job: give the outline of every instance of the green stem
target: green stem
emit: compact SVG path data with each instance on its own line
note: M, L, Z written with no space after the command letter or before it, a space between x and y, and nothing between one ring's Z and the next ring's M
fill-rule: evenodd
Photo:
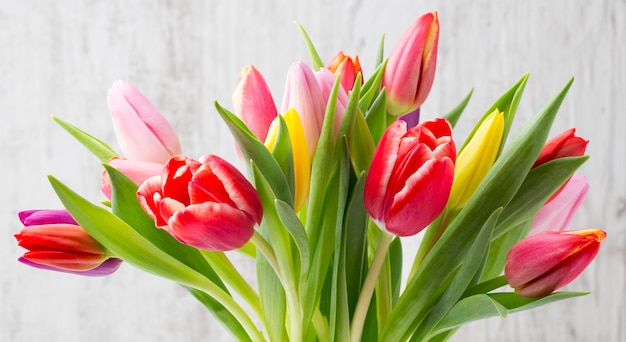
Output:
M214 270L218 274L219 278L223 280L245 300L258 317L262 317L262 313L258 294L242 276L223 252L214 252L201 250L201 253Z
M388 254L385 258L384 262L377 280L376 290L377 302L376 300L377 308L377 318L379 329L381 332L391 311L392 301L392 297L390 273L390 260Z
M357 302L353 316L350 333L352 342L356 342L360 341L365 320L369 306L377 281L379 275L386 257L393 236L383 231L377 248L360 293Z
M192 286L208 294L225 307L237 320L248 334L253 341L265 341L265 338L252 321L249 316L233 298L227 293L212 282L208 280L202 284L192 285Z
M277 260L272 247L269 244L262 235L255 230L253 236L250 241L255 245L257 249L267 260L279 279L281 278L281 275Z

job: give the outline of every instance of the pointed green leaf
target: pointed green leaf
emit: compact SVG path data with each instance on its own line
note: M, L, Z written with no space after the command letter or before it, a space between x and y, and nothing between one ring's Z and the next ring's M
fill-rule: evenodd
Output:
M376 63L375 65L378 66L383 62L384 56L384 49L385 35L384 33L381 37L377 54Z
M53 116L53 120L57 123L75 138L84 146L91 152L102 162L106 162L118 154L110 147L107 144L82 130L73 125L66 122L57 117Z
M290 206L284 202L276 200L275 206L281 222L290 234L295 244L298 251L301 264L300 269L300 279L302 280L308 272L310 261L310 247L306 232L301 222L298 218L296 214Z
M282 115L278 115L279 121L279 127L277 136L271 154L279 165L287 181L291 194L292 198L295 198L295 176L293 155L290 137L286 123Z
M362 112L367 112L371 105L373 100L377 95L380 90L382 80L387 61L386 59L384 62L377 67L375 71L362 87L361 94L362 92L359 102L359 107Z
M474 90L474 88L472 88L462 101L454 108L443 117L448 120L453 128L454 128L460 117L470 100Z
M370 131L374 142L377 144L388 126L387 121L388 116L386 109L386 89L382 89L368 110L365 118Z
M297 22L295 22L304 40L309 53L311 58L312 68L315 70L319 70L323 68L324 64L308 35L303 27Z
M479 294L465 298L458 302L454 306L432 332L431 335L435 335L454 328L468 323L474 321L497 316L504 318L508 315L508 309L487 295L483 294Z
M345 246L346 250L346 264L350 266L346 270L347 289L350 315L353 314L361 287L365 278L365 273L367 269L367 232L368 216L364 206L363 197L364 186L366 175L362 172L352 190L348 205L346 212L346 218L344 223L346 232L345 236L346 242Z

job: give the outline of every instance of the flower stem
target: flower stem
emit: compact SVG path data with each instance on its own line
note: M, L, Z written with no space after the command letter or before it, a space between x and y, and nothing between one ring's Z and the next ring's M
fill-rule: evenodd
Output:
M352 342L356 342L360 341L365 320L369 306L377 281L378 275L379 275L383 265L393 236L383 231L377 248L362 288L358 298L352 321L350 333L351 339Z
M223 280L245 300L258 317L262 317L262 313L258 294L242 276L223 252L213 252L201 250L201 253L217 274Z

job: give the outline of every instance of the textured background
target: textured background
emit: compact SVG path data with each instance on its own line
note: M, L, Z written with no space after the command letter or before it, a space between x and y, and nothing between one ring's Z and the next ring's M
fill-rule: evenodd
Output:
M431 96L423 108L425 118L447 112L474 86L476 91L457 132L458 140L468 132L469 126L502 92L528 71L532 74L519 109L517 129L573 76L577 79L552 130L553 134L575 125L580 135L590 140L588 152L592 157L582 169L592 184L588 197L571 228L601 227L609 233L595 262L567 290L592 290L590 295L519 314L469 325L458 332L455 341L626 341L625 270L626 186L624 180L626 136L626 0L570 1L419 1L408 0L299 2L285 0L265 1L4 1L0 3L0 190L0 341L182 341L231 340L227 333L181 287L125 265L114 275L104 278L84 278L29 268L14 261L22 253L11 236L21 227L15 215L19 210L61 206L44 177L50 172L89 199L99 201L99 162L49 119L55 114L116 146L106 107L106 91L116 79L125 79L140 89L169 118L181 136L185 153L193 157L214 152L236 162L231 138L212 107L215 99L231 109L230 97L240 68L253 62L265 75L277 99L281 98L286 70L295 59L309 59L293 21L298 20L308 31L325 61L341 49L360 56L367 77L372 71L379 37L386 32L387 52L414 18L427 10L440 11L441 31L437 77Z

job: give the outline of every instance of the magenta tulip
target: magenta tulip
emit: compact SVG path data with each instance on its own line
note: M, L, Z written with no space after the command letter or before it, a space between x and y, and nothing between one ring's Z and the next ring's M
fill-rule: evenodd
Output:
M535 216L532 225L530 233L532 235L545 231L564 231L569 224L572 218L582 203L589 189L589 185L585 176L581 175L574 175L558 194L549 202L542 207Z
M38 268L88 276L101 276L111 274L119 268L122 260L115 258L111 258L106 249L95 240L81 227L76 223L66 210L31 210L20 212L18 215L24 226L20 232L14 235L19 245L29 251L17 260L23 263Z
M301 60L291 65L288 72L284 95L280 113L286 113L290 108L294 108L300 117L305 131L305 137L311 158L315 151L322 127L325 113L325 103L317 80L312 69Z
M432 12L420 16L404 34L392 51L389 57L384 74L382 86L386 88L387 94L387 109L390 115L399 116L412 112L421 106L426 99L432 86L435 74L437 55L439 28L439 24L437 12Z
M181 149L178 137L172 126L146 98L139 91L129 84L121 80L114 83L108 94L108 104L118 142L124 156L129 159L160 163L164 163L172 156L180 153Z
M592 261L599 251L601 241L606 237L606 233L598 229L588 229L575 231L555 232L546 232L528 237L512 246L507 256L505 270L505 275L511 287L515 288L517 294L528 297L543 297L568 284L581 274L588 264Z
M451 126L445 118L427 121L407 130L405 122L400 120L393 123L384 133L375 152L366 181L364 196L366 210L372 218L381 227L398 236L410 236L418 233L437 217L445 207L450 193L454 174L454 165L456 158L456 149L451 136Z
M217 156L210 155L201 158L200 162L181 156L175 156L168 161L161 175L150 178L140 186L137 194L139 202L144 210L155 222L157 227L164 229L181 242L200 249L214 251L225 251L242 247L253 235L255 226L262 221L262 208L260 200L254 188L236 168Z
M254 66L250 65L243 68L240 73L236 88L232 96L234 108L234 114L238 116L258 139L263 142L266 138L268 129L278 112L269 88L262 75Z

